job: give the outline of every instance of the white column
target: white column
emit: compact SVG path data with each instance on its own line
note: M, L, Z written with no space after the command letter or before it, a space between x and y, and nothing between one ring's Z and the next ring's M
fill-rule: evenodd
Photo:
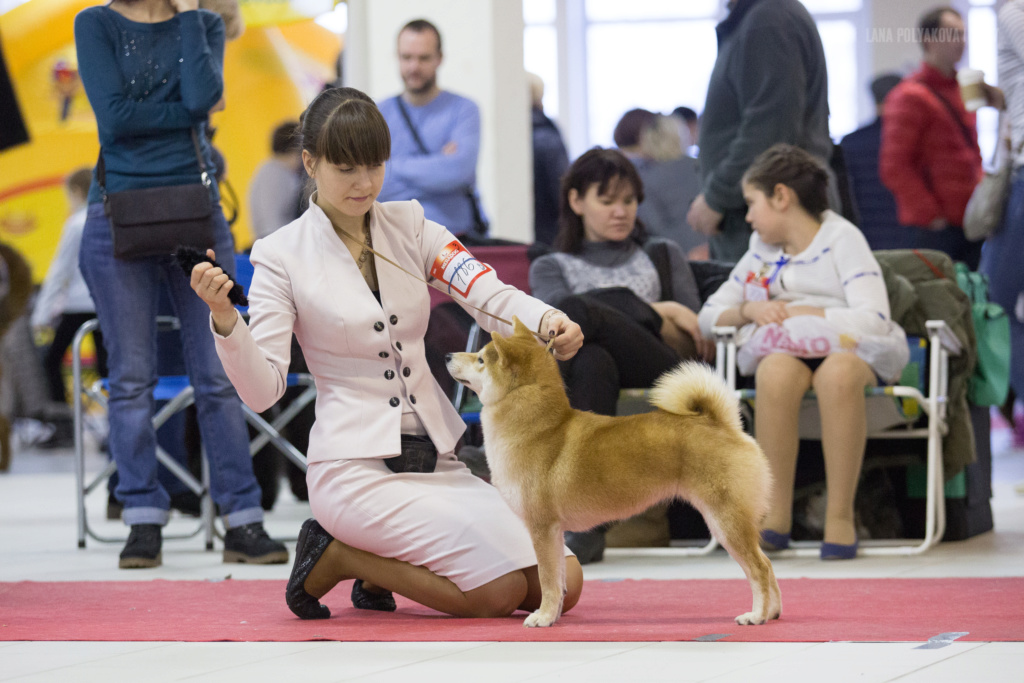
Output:
M481 152L477 172L481 198L492 225L492 236L528 242L533 240L532 153L528 87L523 66L523 25L521 0L348 0L349 16L344 65L346 84L363 90L377 101L402 91L396 54L396 37L403 24L422 17L437 25L442 35L444 58L438 74L439 87L470 98L479 105L481 113Z

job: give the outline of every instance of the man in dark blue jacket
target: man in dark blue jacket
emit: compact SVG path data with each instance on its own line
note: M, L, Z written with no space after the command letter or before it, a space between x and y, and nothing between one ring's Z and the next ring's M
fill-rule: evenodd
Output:
M848 176L860 219L859 225L872 250L907 248L914 248L914 235L899 223L895 200L891 192L882 184L879 173L879 153L881 142L881 119L885 97L903 79L898 74L888 73L876 77L872 82L870 88L877 107L877 116L873 122L845 136L840 143L843 151Z

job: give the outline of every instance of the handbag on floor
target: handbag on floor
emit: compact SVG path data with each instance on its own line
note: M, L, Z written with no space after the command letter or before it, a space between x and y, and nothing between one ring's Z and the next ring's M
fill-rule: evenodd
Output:
M212 181L202 156L197 134L193 127L191 134L199 166L198 182L185 184L126 190L107 194L105 186L105 167L101 148L97 165L97 180L103 197L104 209L110 221L115 258L128 260L157 255L171 255L180 245L204 251L215 246L214 202L211 197Z

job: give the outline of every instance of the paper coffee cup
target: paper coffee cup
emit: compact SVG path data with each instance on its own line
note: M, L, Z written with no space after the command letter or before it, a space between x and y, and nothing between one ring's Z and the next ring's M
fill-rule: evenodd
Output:
M984 72L976 69L962 69L957 72L957 78L960 88L961 96L965 106L968 111L976 111L987 104L987 100L984 87Z

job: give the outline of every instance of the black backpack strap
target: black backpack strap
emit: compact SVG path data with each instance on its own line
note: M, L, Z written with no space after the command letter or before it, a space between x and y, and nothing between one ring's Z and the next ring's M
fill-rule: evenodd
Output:
M412 121L401 95L397 95L396 98L397 105L404 120L413 138L419 149L421 154L428 155L429 151L422 140L417 129Z
M672 271L670 257L668 247L666 242L659 240L648 240L644 246L644 250L654 265L658 275L661 287L661 295L659 301L673 301Z

